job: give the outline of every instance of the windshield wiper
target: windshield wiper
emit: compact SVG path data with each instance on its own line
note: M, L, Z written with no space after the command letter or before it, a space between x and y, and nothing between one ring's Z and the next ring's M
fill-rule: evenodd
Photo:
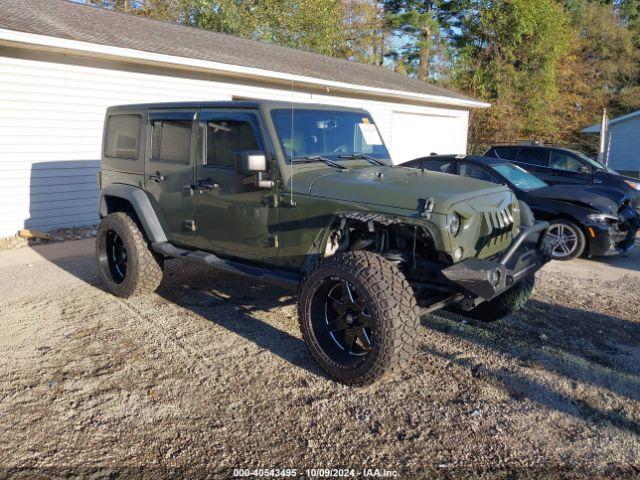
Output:
M347 167L325 157L316 155L312 156L298 157L292 158L292 162L299 163L306 163L311 162L320 161L328 165L342 170L347 169Z
M386 165L385 163L371 156L361 153L350 153L352 154L344 155L340 155L339 158L344 159L363 159L368 161L373 164L382 166Z

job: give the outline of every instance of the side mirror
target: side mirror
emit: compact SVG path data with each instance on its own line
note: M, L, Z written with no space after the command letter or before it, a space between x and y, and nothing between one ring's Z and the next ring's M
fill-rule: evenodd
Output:
M261 173L268 171L268 165L266 156L263 151L253 150L241 150L235 152L235 168L238 173L250 174Z
M262 177L263 173L268 172L268 165L267 158L264 152L256 150L241 150L235 152L235 162L236 172L242 174L255 175L255 183L256 187L269 189L274 187L275 183L271 180L264 180Z
M579 166L578 169L578 173L589 174L591 173L591 171L589 167L585 166Z

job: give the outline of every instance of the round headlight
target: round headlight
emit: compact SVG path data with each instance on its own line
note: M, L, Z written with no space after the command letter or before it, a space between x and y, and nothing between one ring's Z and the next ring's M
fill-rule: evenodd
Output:
M456 236L459 232L461 223L459 215L454 213L454 214L449 215L447 221L447 229L449 233L453 236Z

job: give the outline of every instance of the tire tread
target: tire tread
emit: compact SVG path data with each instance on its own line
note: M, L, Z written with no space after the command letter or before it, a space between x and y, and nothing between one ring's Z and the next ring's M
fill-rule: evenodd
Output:
M307 331L304 306L313 283L336 272L346 271L356 275L361 283L368 289L369 295L377 300L373 306L375 313L383 324L382 329L388 338L381 339L381 348L378 357L367 372L356 378L343 378L336 369L325 368L329 374L338 380L351 385L367 385L391 373L396 372L415 355L420 315L413 290L406 278L395 265L377 254L365 251L352 251L320 259L303 280L299 288L299 319L301 331L312 355L318 360L318 353L314 351L316 347Z
M102 219L98 228L98 233L96 237L96 254L99 259L102 243L102 236L110 229L118 228L128 239L122 240L129 240L127 247L130 262L127 266L127 278L121 284L117 284L109 278L109 274L99 265L100 270L110 289L116 295L123 298L154 292L161 283L163 276L163 263L161 258L151 250L148 240L132 216L125 212L115 212Z

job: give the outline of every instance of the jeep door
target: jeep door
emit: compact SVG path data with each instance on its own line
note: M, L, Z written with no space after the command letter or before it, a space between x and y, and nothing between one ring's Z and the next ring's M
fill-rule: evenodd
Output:
M272 235L271 228L277 221L277 211L275 199L275 188L260 188L256 182L256 175L240 173L235 169L235 155L237 151L249 150L266 152L270 149L262 129L258 110L250 109L213 109L200 111L198 146L201 155L196 170L198 203L197 212L197 231L196 244L197 248L226 256L252 260L260 260L268 256L273 256L277 248L276 236Z
M152 201L169 240L177 245L190 246L195 234L194 227L196 208L195 197L191 187L194 182L194 159L195 147L194 122L195 110L190 110L149 111L147 151L145 159L145 188Z

